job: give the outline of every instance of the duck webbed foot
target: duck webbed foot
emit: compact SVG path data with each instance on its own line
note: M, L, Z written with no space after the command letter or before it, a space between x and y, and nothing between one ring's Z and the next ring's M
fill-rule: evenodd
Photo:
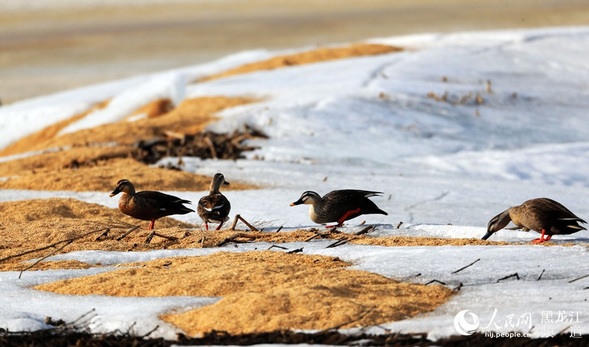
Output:
M541 235L539 238L533 240L532 242L533 244L537 244L545 242L550 240L552 236L553 235L545 235L545 230L543 229L542 228Z

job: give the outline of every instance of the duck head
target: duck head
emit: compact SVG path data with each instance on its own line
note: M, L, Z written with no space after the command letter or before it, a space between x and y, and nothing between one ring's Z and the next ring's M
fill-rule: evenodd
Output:
M321 199L321 198L316 192L312 191L305 191L300 197L297 201L291 203L290 206L294 206L304 204L309 204L314 205L322 200Z
M210 189L211 192L219 192L220 186L223 185L230 185L230 184L227 180L226 182L224 175L221 173L216 173L213 178L211 182Z
M126 179L121 179L123 180L118 181L116 188L108 195L112 197L116 195L121 192L126 193L131 195L135 194L135 189L133 185L130 181Z
M502 212L496 216L491 219L488 224L487 233L482 237L482 241L487 239L496 232L504 228L511 220L510 214L509 213L509 209Z

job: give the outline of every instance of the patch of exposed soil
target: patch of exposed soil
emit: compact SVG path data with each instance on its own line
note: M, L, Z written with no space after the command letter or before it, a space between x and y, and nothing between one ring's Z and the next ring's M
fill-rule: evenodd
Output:
M259 131L246 126L244 131L234 131L229 134L217 133L209 131L204 131L194 135L166 132L166 138L155 138L148 141L139 141L132 152L133 157L139 161L148 164L153 164L166 157L197 157L203 159L225 159L234 160L244 158L243 152L255 150L259 148L244 144L245 141L260 138L267 139L266 135Z
M130 268L121 269L108 273L38 285L35 289L71 295L152 296L223 296L216 304L185 312L164 314L161 318L178 326L191 336L219 329L234 334L275 331L279 329L326 329L336 327L344 328L377 324L409 318L418 314L431 311L450 298L452 292L449 288L436 285L430 286L402 283L365 271L346 269L350 264L333 257L266 251L256 251L243 253L220 252L208 256L159 259L150 262L129 264Z
M48 256L64 245L57 253L85 250L121 251L161 249L205 248L250 242L264 242L275 244L278 248L281 243L310 241L320 239L334 239L334 245L346 243L380 245L385 246L504 245L504 242L485 241L477 239L457 239L399 236L375 237L369 234L355 235L324 229L306 229L278 232L261 231L257 232L242 230L247 227L239 222L236 226L237 230L229 230L230 224L220 231L204 231L201 225L190 225L169 217L160 219L156 223L156 234L149 244L145 242L149 234L146 229L148 222L134 219L123 214L119 211L99 205L82 202L78 200L53 198L54 199L39 199L0 203L0 213L3 217L0 223L0 232L3 236L0 240L0 270L21 270L30 265L27 260ZM69 262L44 261L33 269L50 268L77 268L82 265ZM194 201L199 197L187 193L179 196ZM135 226L139 226L126 236L121 237ZM66 240L75 239L70 243L66 245Z
M3 217L0 223L0 232L3 236L0 240L0 270L21 270L30 265L27 260L47 256L64 246L57 254L81 250L102 250L121 251L159 249L167 247L161 242L169 240L156 237L149 245L144 243L148 233L146 229L149 223L126 216L116 209L107 208L101 205L82 202L74 199L39 199L0 203L0 213ZM183 237L187 230L193 226L165 216L156 222L156 227L161 234ZM44 262L34 268L77 268L81 265L71 262ZM136 225L140 226L128 236L118 242L117 238ZM182 196L191 199L195 199L189 196ZM68 240L74 240L66 245ZM107 233L103 235L107 228Z
M113 188L117 181L123 178L128 178L136 184L138 189L161 190L206 190L210 183L210 178L189 173L147 166L131 159L138 148L134 145L142 140L163 136L165 132L180 132L184 134L196 134L215 119L214 114L226 108L255 101L245 98L204 97L186 100L170 112L159 114L167 109L166 102L152 102L147 111L150 116L132 122L124 121L66 134L58 133L65 127L81 117L77 116L22 139L6 150L11 154L16 151L25 152L42 149L46 151L39 154L0 163L0 177L5 177L0 183L0 189L66 190L81 191L105 191ZM228 189L250 189L256 186L236 182ZM222 157L222 150L226 147L217 147L217 154Z
M300 65L347 58L383 54L402 51L402 48L387 45L377 44L358 43L342 47L323 47L308 51L293 54L278 56L262 61L247 64L209 76L204 77L199 81L207 81L231 76L259 71L278 69L291 66Z
M104 191L106 195L114 188L120 179L127 178L135 184L137 190L179 191L190 190L204 190L208 188L211 178L192 174L187 172L147 166L132 159L117 158L108 160L101 160L92 165L87 165L75 168L69 168L70 162L64 162L62 168L54 168L50 166L59 166L54 162L47 168L43 167L29 171L23 171L19 175L11 177L0 183L0 188L6 189L57 190L82 191ZM243 189L252 185L232 183L231 189ZM52 156L59 160L59 153L51 153L44 156L43 160L49 160ZM40 157L33 159L37 161Z

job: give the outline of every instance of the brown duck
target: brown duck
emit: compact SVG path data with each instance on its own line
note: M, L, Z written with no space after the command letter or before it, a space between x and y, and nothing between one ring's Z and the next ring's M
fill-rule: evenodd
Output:
M231 207L230 202L220 191L221 185L229 185L229 184L221 173L216 173L211 181L209 194L200 198L197 207L197 211L202 220L204 221L206 230L208 231L208 223L213 222L220 223L216 229L218 231L226 220L227 222Z
M488 224L487 232L482 239L486 240L494 233L504 228L511 221L520 228L528 230L533 230L541 233L540 238L533 240L532 243L541 243L550 240L553 235L558 234L570 234L586 229L577 223L587 223L577 216L560 203L548 198L537 198L526 201L520 205L511 207L491 219Z
M185 214L195 211L182 204L189 204L192 202L170 195L155 191L146 191L136 192L133 184L128 179L123 179L118 182L116 188L109 195L111 198L121 192L123 193L119 201L119 210L125 214L141 220L150 220L148 230L153 230L156 220L162 217L177 214Z
M368 197L377 196L382 194L381 192L347 189L342 190L335 190L328 193L322 197L314 191L307 191L302 194L298 200L290 204L292 206L303 204L310 204L309 215L312 221L319 224L323 224L336 222L336 227L343 225L343 222L365 214L380 214L387 215L387 213L376 206Z

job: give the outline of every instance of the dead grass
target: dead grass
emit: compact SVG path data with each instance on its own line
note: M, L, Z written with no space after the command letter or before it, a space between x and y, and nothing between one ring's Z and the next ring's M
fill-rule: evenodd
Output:
M132 181L138 190L179 191L198 191L208 189L211 178L206 176L197 175L187 172L147 166L132 159L120 158L99 161L91 165L74 168L66 167L72 162L58 162L63 159L58 152L41 156L29 159L36 163L41 159L42 167L28 171L22 171L18 176L14 176L0 183L0 189L62 190L79 191L104 191L106 195L113 190L118 180L126 178ZM231 185L226 189L231 190L254 189L254 185L231 180ZM43 166L45 161L52 163L49 167ZM26 163L28 159L24 159L19 163ZM72 151L67 155L73 155ZM55 161L50 160L55 157Z
M226 108L254 102L251 98L204 97L186 100L170 112L161 113L169 107L169 103L164 100L153 102L137 112L147 112L151 116L132 122L123 121L66 134L59 135L60 130L86 114L79 115L24 138L5 150L7 155L44 149L57 149L32 156L0 163L0 177L7 178L0 181L0 189L64 190L81 191L105 191L112 188L119 179L127 178L134 182L139 189L162 190L206 190L210 182L210 178L185 172L149 167L128 158L134 144L141 139L151 139L160 135L163 130L174 131L182 133L195 133L202 130L211 122L216 119L214 114ZM256 186L236 182L229 189L250 189Z
M207 81L231 76L259 71L272 70L291 66L322 62L332 60L381 54L402 51L402 48L392 46L377 44L358 43L343 47L325 47L298 53L274 57L266 60L243 65L235 68L202 78L200 81Z
M282 329L326 329L340 326L344 328L371 325L409 318L418 314L431 311L451 297L451 290L445 287L400 283L385 277L363 271L346 269L350 264L336 258L312 255L289 254L269 251L255 251L243 253L221 252L206 256L159 259L150 262L128 264L129 268L87 277L71 279L40 285L36 289L71 295L150 296L222 296L221 300L212 305L186 312L163 314L161 318L181 328L189 335L195 335L214 330L221 330L235 334L271 331Z
M238 223L236 231L226 229L219 231L204 231L201 226L184 223L171 218L161 218L156 223L157 233L173 238L169 239L157 236L147 245L145 240L149 233L146 229L148 223L129 217L114 209L73 199L51 198L0 203L0 213L3 217L0 223L0 232L3 236L0 242L1 258L13 256L76 237L81 237L63 249L60 253L84 250L122 251L164 249L205 248L216 247L229 243L254 242L265 242L273 244L308 241L320 239L341 240L356 244L365 244L385 246L430 246L505 245L505 242L484 241L477 239L454 239L399 236L378 237L331 232L324 229L304 229L282 232L259 232L243 231L244 225ZM27 261L45 256L54 251L54 247L49 249L13 258L0 262L0 270L21 270L28 265ZM79 264L45 261L39 268L60 268L79 267ZM179 197L194 201L200 197L187 192ZM118 240L125 232L137 224L139 228L124 238ZM108 235L98 238L101 233L88 233L109 227Z

